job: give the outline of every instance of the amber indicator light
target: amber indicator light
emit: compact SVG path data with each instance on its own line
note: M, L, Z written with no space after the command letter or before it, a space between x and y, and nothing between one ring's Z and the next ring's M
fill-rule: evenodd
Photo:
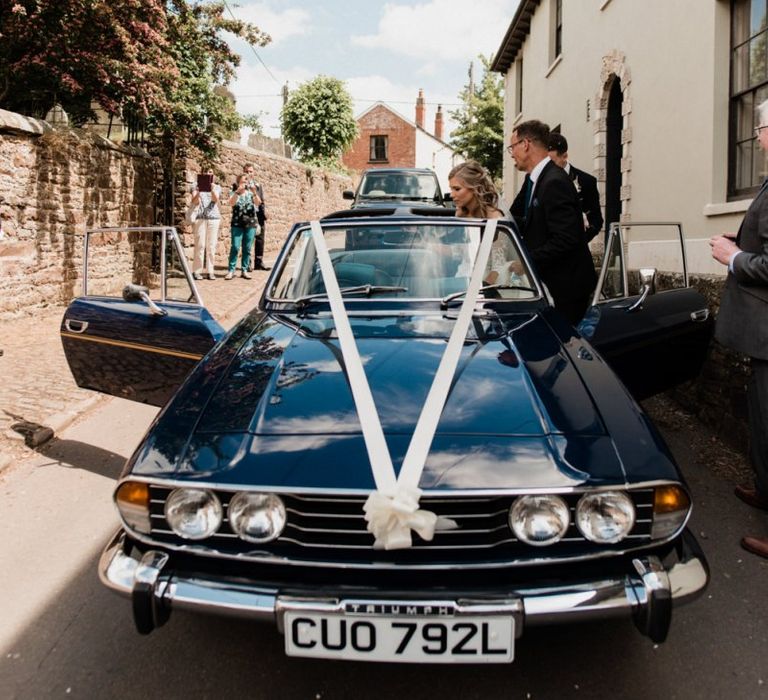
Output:
M148 508L150 499L149 496L149 489L147 484L139 482L129 482L124 483L118 488L116 496L117 500L123 503Z
M655 487L654 504L654 512L658 514L663 513L667 513L687 509L690 505L690 500L687 494L681 487L674 485Z

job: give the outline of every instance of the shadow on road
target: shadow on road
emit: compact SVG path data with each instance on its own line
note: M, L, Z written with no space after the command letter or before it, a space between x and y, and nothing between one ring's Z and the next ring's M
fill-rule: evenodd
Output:
M101 476L113 479L117 479L126 461L126 457L121 455L90 444L75 440L63 439L55 439L36 450L42 455L54 461L58 466L75 469L82 469Z

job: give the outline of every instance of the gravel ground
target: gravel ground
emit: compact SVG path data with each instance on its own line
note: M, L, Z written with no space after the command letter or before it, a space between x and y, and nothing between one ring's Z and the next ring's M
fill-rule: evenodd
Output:
M696 462L708 465L714 474L735 484L743 484L748 485L752 483L752 470L746 450L742 452L725 443L716 436L694 416L686 411L672 399L664 393L641 402L643 407L657 426L661 429L680 431L689 436L689 445Z

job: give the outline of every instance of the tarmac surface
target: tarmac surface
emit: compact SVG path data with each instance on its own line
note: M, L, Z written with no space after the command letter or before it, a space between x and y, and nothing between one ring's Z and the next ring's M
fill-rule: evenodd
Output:
M34 454L36 450L69 425L77 418L109 397L76 387L65 358L59 332L66 306L53 306L27 317L0 322L0 471ZM269 272L254 271L251 281L238 276L229 281L224 280L225 269L216 269L217 279L196 281L207 309L226 329L256 304Z

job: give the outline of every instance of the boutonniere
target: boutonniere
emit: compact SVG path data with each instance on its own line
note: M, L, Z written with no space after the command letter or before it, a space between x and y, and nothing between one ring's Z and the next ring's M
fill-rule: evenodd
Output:
M531 203L531 207L535 207L539 206L539 203L538 198L534 197L534 198Z
M573 183L576 190L579 195L581 192L581 186L579 181L578 178L574 178Z

